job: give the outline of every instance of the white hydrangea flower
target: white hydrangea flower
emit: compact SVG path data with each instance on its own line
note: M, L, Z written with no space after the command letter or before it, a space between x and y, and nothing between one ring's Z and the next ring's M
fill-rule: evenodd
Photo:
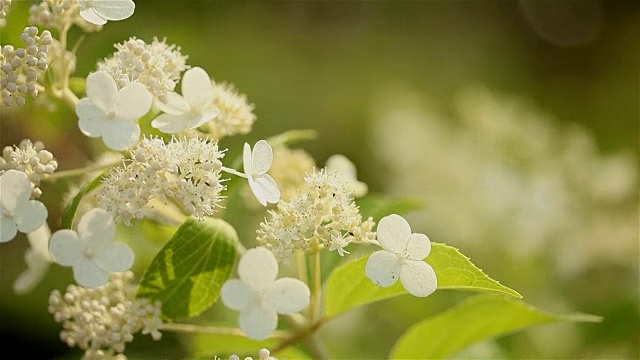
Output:
M339 154L334 154L326 161L326 167L328 171L333 171L339 174L340 181L343 181L347 190L351 191L354 197L358 198L366 195L368 191L368 187L366 183L357 180L357 171L355 165L346 156Z
M52 259L49 253L49 241L51 237L51 232L46 223L34 231L27 234L27 238L31 247L25 251L24 259L28 267L16 279L13 285L13 289L16 294L23 295L29 293L34 287L40 283L50 266Z
M209 76L205 70L199 67L194 67L185 72L182 79L182 96L175 93L168 93L166 103L160 101L156 104L166 114L162 114L152 121L152 126L166 133L176 133L188 129L193 129L202 125L215 118L219 113L213 102L213 88L211 80Z
M278 320L277 314L290 314L303 310L310 302L310 291L307 285L298 279L288 278L276 279L278 271L278 265L274 255L265 248L259 247L248 250L241 258L238 265L238 272L240 279L233 279L226 281L221 290L221 298L224 304L231 309L240 311L240 327L249 338L259 340L265 338L276 329Z
M56 262L61 265L73 267L74 278L81 286L95 288L105 284L109 279L109 273L127 271L133 264L135 255L128 245L121 243L114 243L113 239L115 235L116 227L112 216L106 210L95 208L85 214L81 219L78 225L78 232L67 229L56 231L51 238L50 245L50 252Z
M377 229L378 242L383 249L372 254L368 259L365 270L367 276L378 286L387 287L396 283L399 278L406 290L411 294L418 297L426 297L435 291L437 287L437 278L435 272L431 266L422 260L428 256L432 247L429 239L426 235L418 233L411 233L411 228L407 221L399 215L393 214L380 219Z
M86 84L87 97L80 100L76 107L76 113L79 118L78 124L81 131L89 137L102 137L106 145L111 149L120 151L133 146L136 142L140 134L140 128L136 121L150 110L152 102L151 95L142 84L135 82L129 84L119 91L114 80L109 74L100 71L91 74L87 77Z
M280 191L274 179L267 173L271 167L273 160L273 151L271 146L264 140L259 140L254 146L253 152L249 143L244 143L243 156L243 160L244 172L248 180L250 188L260 203L265 207L267 203L276 204L280 199Z
M107 20L115 21L127 19L134 13L135 7L135 3L131 0L77 0L81 8L80 15L88 22L98 25L102 25L106 24Z
M18 231L25 233L31 232L43 225L48 215L46 207L40 202L36 200L30 200L32 189L28 176L23 172L13 170L9 170L0 176L0 242L7 242L13 239L16 235Z

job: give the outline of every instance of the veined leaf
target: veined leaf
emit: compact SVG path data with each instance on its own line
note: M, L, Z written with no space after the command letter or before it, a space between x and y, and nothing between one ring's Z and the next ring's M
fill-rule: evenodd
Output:
M355 307L397 296L407 293L400 281L393 285L385 288L376 285L365 275L365 266L369 256L367 256L348 263L335 269L328 279L325 301L326 305L326 317L333 317ZM519 293L503 285L487 276L482 270L477 267L465 256L456 249L447 245L438 243L432 243L432 249L430 255L424 260L435 269L438 280L438 289L452 289L485 292L509 295L518 298L522 298Z
M237 233L233 227L221 219L208 219L201 221L190 218L180 227L171 239L160 251L153 260L142 278L137 295L148 298L152 301L159 300L162 304L162 315L170 319L196 316L214 304L219 297L221 287L230 275L238 257L236 246L238 239Z
M521 300L501 296L479 295L468 299L457 305L441 313L416 324L406 331L397 342L391 353L390 358L415 359L430 359L447 357L476 342L518 331L531 326L548 323L568 321L575 322L601 322L601 317L584 314L562 315L553 314L539 310Z
M400 215L423 208L424 204L421 200L413 198L396 198L378 194L369 194L363 198L356 199L356 204L360 207L360 212L365 219L370 216L376 221L380 220L383 217L393 213Z
M62 218L62 228L67 229L71 229L73 224L73 220L74 218L80 203L84 196L99 186L102 182L103 177L105 176L107 172L104 172L83 186L81 188L72 201L63 211Z

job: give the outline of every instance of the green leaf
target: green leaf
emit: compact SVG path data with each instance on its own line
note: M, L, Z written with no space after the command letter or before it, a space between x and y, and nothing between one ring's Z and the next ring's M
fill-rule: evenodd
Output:
M365 256L335 269L328 279L325 301L326 305L326 317L333 317L351 309L355 307L401 295L408 294L400 282L385 288L376 285L365 275L365 266L369 256ZM487 276L466 257L456 249L447 245L438 243L432 243L432 249L430 255L424 260L435 269L438 280L438 289L452 289L485 292L509 295L518 298L522 298L519 293L503 285Z
M267 138L266 141L272 146L292 144L293 143L308 140L312 140L317 138L317 131L309 129L295 129L293 130L289 130L274 136Z
M414 359L441 358L447 357L476 342L518 331L531 326L548 323L569 321L574 322L601 322L601 317L586 314L558 315L545 312L532 307L521 300L501 296L479 295L470 298L455 306L435 316L429 318L413 326L402 335L392 350L390 358Z
M238 256L236 248L238 241L237 233L233 227L221 219L208 219L201 221L190 218L180 227L171 239L160 251L153 260L143 276L138 291L138 296L161 301L163 316L170 319L196 316L214 304L219 297L222 285L229 278Z
M83 186L81 188L72 201L63 211L62 218L62 228L68 229L72 228L74 218L80 203L84 196L99 186L102 182L103 177L106 176L107 172L104 172Z
M366 197L355 200L360 209L360 212L364 218L371 217L376 221L380 220L383 217L393 213L401 215L423 208L424 204L421 200L413 198L394 198L379 194L368 194Z
M198 358L214 359L216 355L220 359L226 359L233 354L237 355L242 359L248 357L257 358L258 352L261 348L273 349L281 343L282 339L271 338L259 341L249 339L243 335L217 335L199 334L191 337L191 351ZM310 359L313 358L303 351L292 346L275 353L270 354L280 359Z

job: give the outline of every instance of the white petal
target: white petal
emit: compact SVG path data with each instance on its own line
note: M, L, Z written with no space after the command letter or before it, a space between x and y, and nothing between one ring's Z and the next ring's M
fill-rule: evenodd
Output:
M243 149L243 162L244 172L249 178L253 177L253 170L251 162L252 162L251 148L249 144L245 142Z
M85 246L84 242L80 240L76 232L68 229L57 230L52 236L49 245L50 254L57 263L64 266L73 266L81 261L84 257Z
M79 263L73 266L73 271L74 277L77 283L82 286L90 288L96 288L103 285L107 283L109 277L109 273L102 269L93 261L89 259L83 258Z
M270 168L272 164L273 160L273 151L271 146L264 140L259 140L255 145L253 149L252 156L252 167L254 174L258 174L261 175L266 173Z
M237 279L230 279L224 283L221 289L221 297L222 301L228 308L239 311L247 307L247 306L252 299L254 293L246 284L241 281Z
M266 308L258 306L251 306L240 312L240 327L247 336L249 338L257 340L261 340L267 337L276 329L278 320L276 311Z
M410 261L412 260L406 262L402 269L400 278L403 285L408 292L413 295L419 297L426 297L435 291L437 287L437 278L434 270L430 265L423 261Z
M12 218L3 214L0 218L0 243L7 242L11 240L16 236L17 232L17 226L15 222Z
M430 252L431 248L431 243L427 235L419 233L415 233L410 236L409 243L407 249L407 253L409 258L413 260L422 260L428 256Z
M108 245L114 239L116 228L112 215L106 211L100 208L94 208L83 215L78 224L78 232L80 237L94 248L97 248Z
M335 154L328 158L326 162L326 168L329 170L338 172L344 175L345 179L353 181L357 179L357 171L355 166L346 156L339 154Z
M107 23L107 20L101 17L95 12L93 8L88 8L80 11L80 16L85 20L91 23L98 25L103 25Z
M0 176L0 204L6 209L10 211L14 211L30 199L32 191L31 184L27 175L23 172L14 170L9 170Z
M141 132L139 125L134 120L122 118L116 118L111 122L110 126L104 129L102 136L104 143L110 148L117 151L121 151L131 147L136 144Z
M98 71L89 75L86 80L86 92L88 97L94 105L101 107L107 113L111 111L115 111L116 103L117 101L118 89L114 79L107 73L102 71Z
M92 103L88 98L85 98L80 100L76 106L76 114L79 116L78 125L83 134L90 137L102 137L103 129L108 126L108 121L104 109Z
M407 247L411 233L410 227L407 221L397 214L392 214L381 219L378 224L377 229L377 237L381 247L386 250L395 253L403 252Z
M182 95L192 108L202 110L207 109L213 101L213 88L210 77L205 70L199 67L194 67L185 72L182 79Z
M93 0L93 7L98 14L102 17L108 20L123 20L130 17L134 13L135 7L135 3L131 0Z
M220 112L219 111L218 109L211 109L206 111L198 117L190 119L189 129L194 129L208 122L218 116Z
M99 267L108 272L122 272L130 269L134 262L135 254L129 246L123 243L113 243L108 246L103 247L96 252L94 259Z
M46 219L48 214L45 205L39 201L31 200L17 209L16 210L13 217L17 225L20 232L27 233L32 232L42 226Z
M270 287L267 290L267 297L278 313L287 314L298 312L308 306L310 299L310 291L307 285L303 282L297 279L289 278L281 278L272 283Z
M260 203L265 207L268 203L275 204L279 201L281 196L280 191L275 181L269 174L264 174L254 178L249 178L249 185L252 191Z
M188 128L189 122L192 120L186 115L161 114L157 117L151 123L152 127L156 128L165 133L171 134L179 132L184 130Z
M396 255L386 251L382 250L374 253L370 256L366 264L365 269L366 276L370 279L377 285L383 287L387 287L396 283L400 277L401 269L400 261Z
M278 268L277 260L272 252L265 248L261 247L257 247L248 250L241 258L238 265L238 272L240 279L252 289L260 289L270 285L277 278Z
M13 284L14 291L18 294L25 294L31 291L36 285L40 283L49 268L51 263L51 259L48 248L51 235L48 225L44 225L33 232L26 235L30 244L30 248L26 250L24 258L28 268L17 277Z
M180 95L173 92L166 94L167 102L156 101L156 105L162 112L175 115L180 115L184 114L190 110L189 106L185 99Z
M150 110L152 103L152 97L145 87L145 86L138 82L131 82L119 91L118 96L116 113L118 117L133 119L138 119L145 115Z

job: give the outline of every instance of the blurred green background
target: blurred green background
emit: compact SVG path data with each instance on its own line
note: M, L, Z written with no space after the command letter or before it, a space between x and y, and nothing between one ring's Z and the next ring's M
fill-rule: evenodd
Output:
M180 46L190 65L203 67L214 79L232 82L255 104L258 120L249 136L222 140L222 146L238 150L239 145L292 129L317 129L320 138L302 145L321 165L331 154L344 153L357 164L360 179L368 183L371 192L384 192L396 175L378 154L385 151L374 138L376 110L384 94L395 89L409 89L445 118L454 113L453 99L461 88L479 84L500 94L527 100L559 126L577 122L591 133L599 151L605 155L625 151L633 153L637 164L639 112L639 80L640 6L637 1L367 1L237 2L136 0L136 12L129 20L108 23L101 32L88 34L79 47L76 76L85 76L94 69L97 61L113 53L113 45L134 36L150 42L154 36ZM535 305L555 311L581 311L606 316L601 325L579 325L576 330L557 325L541 327L537 337L527 333L513 335L477 347L459 356L471 358L605 358L634 359L640 357L640 319L638 313L638 247L628 255L633 266L600 266L570 279L554 280L553 269L538 266L545 261L520 267L511 260L499 261L486 252L484 243L457 247L494 278L538 301ZM0 247L0 325L3 337L31 355L24 358L48 358L72 354L58 338L59 329L45 310L49 290L66 286L70 271L54 266L41 285L29 296L13 296L10 285L25 266L22 255L27 245L23 236ZM59 160L61 170L78 167L95 158L96 141L80 135L74 111L46 103L26 109L1 109L0 146L16 144L23 138L43 141ZM374 306L353 318L359 325L344 326L353 332L331 348L345 358L384 358L393 341L412 323L465 297L444 292L426 300L402 298ZM14 0L0 43L17 45L32 1ZM56 202L65 190L56 184L44 186L43 201L49 206L51 230L58 228ZM184 354L175 336L167 335L153 351L167 358L178 358ZM152 342L139 335L131 349L142 351ZM637 186L636 182L633 211L637 238ZM549 292L562 301L547 301L539 292ZM72 44L82 35L76 27L70 34ZM429 227L416 224L414 230L430 234ZM420 148L405 156L421 158ZM451 242L442 233L436 241ZM550 336L556 340L545 345Z

